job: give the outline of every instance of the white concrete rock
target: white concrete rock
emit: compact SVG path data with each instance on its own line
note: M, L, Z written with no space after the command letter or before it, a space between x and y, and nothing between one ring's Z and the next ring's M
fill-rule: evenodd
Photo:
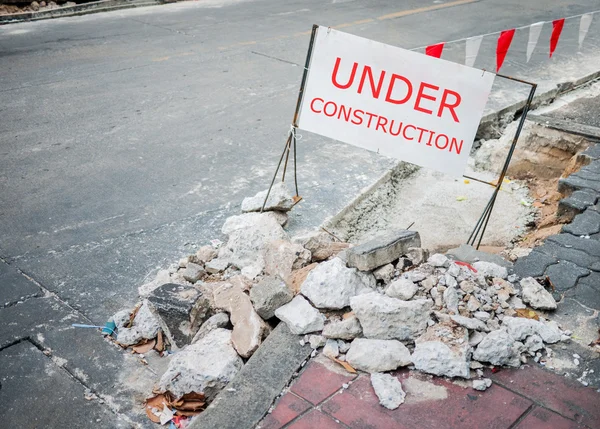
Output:
M544 344L542 339L540 336L536 335L530 335L526 340L524 344L524 347L532 354L544 348Z
M376 284L374 277L370 274L361 272L354 268L347 268L344 262L339 258L335 258L331 260L320 264L310 272L301 287L301 293L309 299L317 308L336 309L340 309L349 306L351 298L361 294L372 292Z
M508 276L508 272L506 268L496 264L490 262L482 261L477 261L471 265L476 269L478 274L483 276L487 278L489 277L494 278L492 277L497 277L505 280Z
M375 279L383 281L384 284L388 284L391 280L394 274L395 269L393 264L387 264L381 267L380 267L373 271L373 276L374 274Z
M459 325L471 330L489 332L489 329L485 323L480 320L472 318L465 317L460 315L453 315L449 318Z
M532 277L521 279L520 284L522 288L522 299L524 303L528 303L533 309L553 310L557 308L556 302L551 293L549 292Z
M555 321L550 321L545 323L541 322L539 327L537 333L542 339L545 343L552 344L559 342L562 338L562 333Z
M325 318L320 312L310 305L310 303L303 297L299 295L287 304L279 308L275 311L275 315L286 324L292 333L299 335L323 330Z
M430 256L427 262L431 265L435 267L446 267L448 266L450 262L448 258L445 255L437 253L439 254L434 254Z
M320 335L310 335L308 340L310 345L312 349L317 349L321 347L324 347L326 343L326 339L324 336Z
M418 286L414 282L407 278L401 278L391 283L386 289L385 292L386 295L391 297L396 298L407 301L411 299L415 295L418 290Z
M353 340L346 355L346 361L356 369L371 373L376 372L382 372L394 370L399 367L411 364L410 351L402 343L396 340L379 340L358 338Z
M487 378L483 378L485 379L474 380L472 386L474 390L483 391L484 391L492 385L492 380Z
M157 336L159 328L161 327L160 322L155 314L151 311L147 300L144 300L137 313L133 322L133 325L144 339L153 339Z
M443 294L443 300L446 307L449 311L455 313L453 314L458 314L458 304L459 300L457 292L454 287L447 287Z
M204 264L208 262L217 257L218 252L217 251L213 246L209 245L206 245L201 247L197 250L195 255L198 261Z
M294 202L292 194L284 182L279 182L274 184L265 205L264 211L290 211L294 204ZM261 209L267 195L268 190L264 190L252 197L248 197L243 200L241 208L243 213L252 212L259 212Z
M494 365L504 365L516 367L520 366L519 346L515 344L515 340L511 337L505 329L500 329L491 332L480 342L473 354L473 359L484 362L488 362Z
M117 329L119 329L123 327L130 321L131 311L129 310L120 310L111 317L111 319L115 324Z
M428 328L427 332L420 337L415 341L416 345L412 357L416 369L428 373L440 376L470 378L470 360L471 348L468 341L469 338L467 329L453 327L452 325L443 323Z
M323 349L323 354L327 357L333 359L338 357L340 353L339 350L339 346L337 340L329 339L327 339L325 345Z
M172 357L167 370L160 379L159 388L163 391L170 391L177 398L189 392L203 393L206 397L207 402L211 402L214 398L233 378L243 366L243 362L234 349L231 342L231 331L223 329L215 329L199 341L183 349Z
M262 257L264 261L264 270L268 275L278 276L283 279L288 279L292 271L299 269L310 263L311 257L311 253L299 244L294 244L286 240L275 240L264 245Z
M392 376L392 375L380 373L371 373L371 383L381 405L388 409L393 410L398 408L405 401L406 394L403 390L400 382L397 378Z
M355 315L353 315L345 319L332 321L326 325L323 330L322 335L327 338L331 338L348 340L352 340L362 334L362 328L358 319Z
M351 307L359 320L366 338L407 340L414 338L425 331L431 312L432 304L430 300L422 299L410 301L404 301L373 292L368 294L356 296L350 300Z
M293 297L293 293L281 278L273 276L267 276L262 278L259 282L252 287L249 295L256 311L261 317L266 320L275 316L275 310L291 301Z
M138 344L142 340L142 336L138 330L134 327L128 328L123 327L118 330L117 335L116 341L124 346L129 346Z
M216 329L221 328L225 328L229 325L230 321L229 316L225 313L217 313L206 320L200 327L198 331L192 339L191 344L197 343L200 339L204 338L207 334Z

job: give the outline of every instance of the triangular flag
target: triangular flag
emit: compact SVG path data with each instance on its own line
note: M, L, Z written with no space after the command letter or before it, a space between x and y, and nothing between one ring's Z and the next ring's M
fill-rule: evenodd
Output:
M496 71L499 72L500 68L501 68L510 46L515 33L515 29L508 30L502 31L498 39L496 51L496 57L497 67Z
M478 36L474 37L466 39L466 45L465 64L469 67L473 66L477 57L481 44L483 36Z
M555 20L551 23L553 24L553 28L551 37L550 42L550 48L549 57L551 58L555 50L563 28L565 19L564 18L562 19Z
M438 58L440 58L444 47L444 42L433 45L427 46L425 51L426 55Z
M585 14L581 16L579 34L579 49L581 49L584 40L591 24L593 16L592 14Z
M528 63L537 44L544 22L539 22L531 25L529 32L529 38L527 46L527 53L526 51L527 59Z

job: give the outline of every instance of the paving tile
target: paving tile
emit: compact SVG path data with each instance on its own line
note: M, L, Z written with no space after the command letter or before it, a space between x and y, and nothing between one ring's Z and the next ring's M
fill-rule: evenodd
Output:
M41 296L42 292L39 287L30 281L13 267L1 261L0 262L0 307L5 305L12 304L30 297Z
M341 429L346 427L339 423L338 423L330 417L324 414L317 410L314 410L302 417L298 420L288 426L287 425L287 429Z
M329 370L325 365L315 361L311 361L290 390L294 393L307 400L312 404L317 405L341 388L343 384L347 383L356 377L352 375L346 375Z
M595 429L600 427L600 394L593 389L584 386L577 382L537 367L525 366L521 369L511 370L506 369L490 376L497 382L551 410L571 419Z
M521 277L533 277L542 276L547 268L551 265L556 263L559 261L554 257L541 253L534 249L530 254L517 260L514 266L514 272Z
M565 418L549 410L539 407L535 407L514 429L583 429L585 427L573 421Z
M353 382L349 389L340 394L334 396L322 405L322 410L354 429L429 429L446 428L477 429L481 428L492 429L508 428L531 406L532 402L495 384L485 392L479 392L468 387L464 387L440 378L430 378L421 374L405 371L397 374L407 392L407 400L397 410L388 410L381 406L371 386L369 376L362 376ZM407 388L419 382L413 393Z
M259 425L260 429L280 429L288 423L310 408L311 404L307 402L303 399L291 393L287 393L279 399L272 413L268 414Z

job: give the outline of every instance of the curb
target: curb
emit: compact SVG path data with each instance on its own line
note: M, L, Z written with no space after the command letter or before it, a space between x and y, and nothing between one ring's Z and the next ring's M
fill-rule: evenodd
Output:
M0 25L34 21L63 17L77 16L95 13L112 11L117 10L140 7L153 6L165 3L160 0L102 0L100 1L92 2L69 7L65 7L37 12L26 12L7 15L0 15Z

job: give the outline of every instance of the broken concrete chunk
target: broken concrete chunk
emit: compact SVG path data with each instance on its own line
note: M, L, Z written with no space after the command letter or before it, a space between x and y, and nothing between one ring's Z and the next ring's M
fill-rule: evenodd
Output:
M209 315L210 309L210 301L204 294L192 286L168 283L154 290L148 298L152 310L159 316L163 331L173 346L182 347L190 342L199 327Z
M458 304L459 300L457 292L454 287L447 287L443 293L443 300L446 307L449 311L455 313L453 314L458 314Z
M213 274L217 274L217 273L225 271L229 266L229 261L219 258L215 258L217 259L213 259L205 264L205 269L208 273Z
M528 336L534 335L538 333L539 328L542 324L538 321L531 319L524 318L518 317L504 317L502 321L502 326L506 327L508 334L514 339L520 341L525 340Z
M272 187L265 205L264 211L280 211L285 212L290 210L294 205L294 200L292 194L284 182L278 182ZM244 213L261 211L264 203L267 196L268 190L265 190L258 193L254 196L245 198L242 203L241 208Z
M485 332L489 332L489 329L485 323L480 320L474 318L470 318L459 315L453 315L449 318L459 325L471 330L481 331Z
M127 324L128 324L130 320L131 312L130 310L121 310L116 313L110 318L115 324L117 329L119 329L123 327Z
M293 294L286 284L281 278L274 276L265 276L257 284L253 286L250 292L250 298L257 313L265 320L272 318L275 314L275 310L292 300Z
M235 286L230 283L224 283L216 288L213 293L215 306L229 313L231 322L234 326L231 337L232 344L240 356L247 358L251 356L261 343L263 338L267 335L269 328L256 312L253 307L249 297L240 288Z
M476 269L478 274L488 278L499 277L497 278L506 279L508 276L508 272L506 268L502 266L498 265L494 263L483 261L479 261L472 264L475 269Z
M473 380L473 382L472 386L474 390L483 391L484 391L492 385L492 380L488 378L484 378L484 379L477 380Z
M415 341L416 345L412 357L416 369L428 373L440 376L470 378L470 358L471 348L468 341L468 330L462 327L457 328L449 324L442 323L428 328L426 333L424 334Z
M550 321L546 323L540 322L537 334L542 338L545 343L552 344L556 343L560 341L562 337L562 333L555 321Z
M398 408L404 402L406 395L402 388L400 381L392 375L380 373L371 373L371 383L381 405L388 409L393 410Z
M193 392L204 394L209 404L219 392L229 383L242 367L243 363L233 347L231 341L231 331L223 329L215 329L200 340L177 353L172 357L167 370L160 379L159 388L163 391L170 391L177 399L187 393Z
M526 340L524 344L524 347L532 354L544 348L544 343L541 337L537 335L530 335Z
M421 243L420 237L417 231L398 230L396 231L384 233L367 242L351 248L347 249L347 256L348 266L357 268L362 271L369 271L387 264L397 259L407 252L410 247L420 247Z
M357 338L352 341L349 351L346 356L346 361L356 369L371 373L376 372L382 372L394 370L399 367L409 365L411 362L410 352L402 343L396 340L379 340L371 339Z
M413 265L417 266L421 264L427 260L429 256L429 252L427 250L420 247L412 247L407 249L406 255Z
M357 317L353 315L347 318L337 321L333 321L326 325L323 330L323 336L330 338L343 339L347 340L351 340L357 337L362 334L362 329Z
M293 244L286 240L275 240L265 244L263 251L264 270L268 275L278 276L283 279L288 279L292 271L299 269L310 263L311 257L311 253L299 244Z
M314 262L320 262L338 254L341 251L349 247L348 243L334 241L333 237L325 232L320 231L317 231L297 236L292 239L292 242L300 245L311 252L312 260Z
M195 283L206 275L206 271L204 270L202 266L198 265L199 264L189 262L186 267L182 274L184 279L192 283Z
M216 329L221 328L227 328L230 323L229 316L225 313L217 313L206 320L200 327L198 331L195 335L191 342L192 345L197 342L201 339L205 337L209 333Z
M470 333L469 338L469 344L472 348L473 347L477 346L485 337L485 335L478 331L474 331Z
M473 354L473 359L484 362L488 362L494 365L504 365L516 367L520 366L520 360L519 347L515 344L515 340L511 337L505 329L500 329L491 332L480 342Z
M331 359L334 359L338 357L340 352L339 351L339 346L337 341L333 339L327 339L325 345L323 349L323 354L327 357Z
M144 300L137 313L133 322L133 327L135 327L144 339L154 339L157 335L161 325L159 320L151 310L148 301Z
M422 299L410 301L404 301L374 292L368 294L356 296L350 300L350 304L362 327L365 337L369 338L406 340L414 338L425 331L431 313L432 305L430 300Z
M140 332L134 327L128 328L123 327L118 330L117 335L117 342L124 346L129 346L138 344L142 339Z
M217 251L213 246L209 245L206 245L201 247L197 250L195 255L197 260L198 261L203 264L205 264L210 261L217 257L218 252Z
M324 336L320 335L309 335L309 343L312 349L317 349L321 347L324 347L326 343L326 339Z
M448 258L445 255L437 253L439 254L434 254L430 256L427 262L434 267L445 267L449 266L450 262Z
M292 333L300 335L323 330L325 318L320 312L310 305L308 301L303 297L298 294L292 301L276 310L275 315L286 324Z
M533 309L553 310L557 308L556 302L551 293L549 292L532 277L521 279L520 284L522 288L522 299L524 303L528 303Z
M309 299L317 308L338 309L342 309L350 304L350 299L355 296L366 293L371 292L376 283L374 277L369 273L364 273L360 272L354 268L347 268L343 261L337 257L331 260L320 264L310 272L301 287L301 293Z
M391 280L394 274L395 269L393 264L387 264L373 271L373 276L374 274L375 279L383 281L384 284L388 284Z
M409 279L405 278L401 278L391 283L386 289L384 293L388 296L406 301L411 299L415 295L418 290L418 286Z

